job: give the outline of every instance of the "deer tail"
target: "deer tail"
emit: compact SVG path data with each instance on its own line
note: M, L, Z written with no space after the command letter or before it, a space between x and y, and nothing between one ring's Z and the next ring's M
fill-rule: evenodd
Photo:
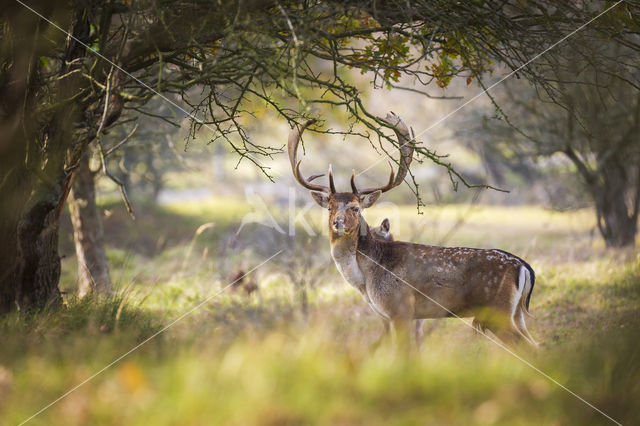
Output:
M535 273L529 264L523 261L520 271L519 277L519 286L522 290L522 295L519 301L520 307L528 316L533 317L529 310L529 306L531 297L535 283Z

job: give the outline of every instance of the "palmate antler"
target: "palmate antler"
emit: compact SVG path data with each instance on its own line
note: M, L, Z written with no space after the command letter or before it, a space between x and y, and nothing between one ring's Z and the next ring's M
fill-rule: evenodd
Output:
M351 177L351 184L352 192L357 195L362 195L371 193L377 191L386 192L402 183L407 173L413 158L414 149L412 144L409 130L404 122L395 113L391 112L382 120L393 127L397 137L401 154L397 176L394 172L393 167L389 162L391 169L390 176L387 184L383 186L363 189L358 189L355 183L355 173ZM322 174L316 174L307 179L300 173L300 165L301 161L297 159L297 151L302 133L309 125L313 124L317 120L309 120L300 128L294 128L290 134L288 141L288 152L293 173L297 181L304 187L311 190L325 192L331 194L336 193L331 166L329 166L328 176L329 178L329 187L323 185L313 184L310 182L324 175Z
M387 323L386 330L393 330L398 342L408 342L410 319L419 320L452 316L475 316L473 328L489 330L506 343L521 340L537 344L527 330L524 316L528 310L528 302L535 283L535 273L527 263L518 257L501 250L443 247L393 241L388 222L381 225L381 233L367 224L360 211L373 205L381 194L401 184L405 178L412 160L414 135L398 116L391 113L381 120L395 132L401 153L397 175L392 165L388 183L383 186L359 190L355 184L355 176L350 177L352 192L336 193L332 173L329 169L329 187L310 183L323 175L315 175L307 179L300 172L300 164L296 156L301 133L313 120L294 130L289 137L288 149L292 170L299 183L312 191L311 196L318 205L329 210L328 225L331 255L342 277L362 294L363 298ZM420 333L415 333L419 345Z
M406 125L399 116L390 111L385 118L381 118L383 121L392 126L397 137L401 156L399 164L398 172L394 179L393 167L390 162L391 171L389 180L386 186L362 189L358 189L355 183L355 173L352 173L350 181L353 194L368 194L379 190L383 193L403 183L413 158L414 147L411 142L411 136L409 130Z
M297 160L297 151L302 133L308 126L316 122L315 119L308 120L299 130L296 126L290 134L288 140L288 152L294 177L304 187L310 190L319 191L333 194L336 193L331 166L329 168L329 187L311 183L309 182L323 175L322 174L314 175L307 179L299 172L301 160Z

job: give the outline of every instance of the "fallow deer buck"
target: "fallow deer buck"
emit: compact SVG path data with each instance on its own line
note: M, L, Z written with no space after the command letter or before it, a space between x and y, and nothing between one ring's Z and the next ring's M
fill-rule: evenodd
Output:
M394 241L394 238L390 230L390 222L388 218L385 218L379 226L370 228L374 237L386 241ZM414 334L416 345L419 351L422 347L423 333L423 326L426 319L415 319ZM388 334L389 330L389 323L385 321L385 330Z
M351 175L351 192L336 192L331 166L328 173L328 186L311 183L318 175L308 179L301 175L297 152L302 133L315 120L310 120L300 128L293 128L288 140L288 152L293 174L298 183L311 191L311 196L320 206L329 210L329 234L331 254L338 269L345 280L359 291L371 308L385 320L395 335L407 340L412 320L453 316L474 318L473 325L479 330L488 329L505 342L524 340L533 345L537 344L526 329L524 315L527 311L536 276L531 267L519 257L500 250L432 246L377 238L361 214L362 210L372 206L382 194L401 184L406 176L414 150L408 128L397 115L390 113L382 120L393 129L397 137L401 154L397 177L392 166L388 183L380 187L358 189L355 183L355 174Z

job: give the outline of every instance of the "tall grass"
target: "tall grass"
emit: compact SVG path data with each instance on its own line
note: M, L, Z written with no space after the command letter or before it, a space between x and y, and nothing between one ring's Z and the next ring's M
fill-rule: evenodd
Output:
M283 270L289 263L283 258L257 272L261 295L244 296L239 292L224 292L32 420L31 424L167 425L182 424L276 425L321 424L341 425L424 424L467 425L611 424L606 417L454 318L429 323L423 352L406 355L397 353L391 344L375 345L382 332L382 324L331 267L319 273L318 285L309 289L310 316L302 316L293 285ZM190 230L154 256L121 247L110 251L120 292L112 298L79 300L69 296L62 309L27 315L16 314L0 319L0 424L18 424L221 288L228 279L219 269L223 261L254 264L261 256L246 247L228 253L229 259L216 258L226 231L236 232L232 225L221 226L213 211L204 206L199 213L190 213L174 227ZM584 237L590 228L562 215L549 218L547 227L531 225L547 214L532 208L519 223L510 209L491 209L524 237L503 240L528 253L539 275L531 305L535 318L529 321L531 333L544 344L536 351L516 347L516 353L624 425L638 422L640 393L640 260L606 252ZM452 239L451 244L463 240L482 247L484 222L473 222L473 214ZM200 224L217 221L216 235L192 237ZM581 241L581 252L572 256L565 238ZM548 239L548 244L530 246L537 233ZM437 219L443 227L456 219ZM179 221L182 213L172 212L172 221ZM326 248L313 247L316 253L326 253ZM455 217L455 208L443 216Z

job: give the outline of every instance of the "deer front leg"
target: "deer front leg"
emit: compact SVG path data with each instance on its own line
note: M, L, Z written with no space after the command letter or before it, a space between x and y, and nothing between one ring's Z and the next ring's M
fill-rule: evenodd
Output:
M424 319L419 319L415 320L415 341L417 350L420 351L422 350L423 332L423 325L425 321Z
M391 327L391 332L392 340L395 346L402 350L402 352L409 353L411 350L411 340L412 318L400 317L391 319L390 323Z
M412 346L411 341L412 339L413 323L415 307L415 296L410 292L403 288L396 288L395 291L389 292L379 291L379 288L375 288L370 292L374 294L372 300L372 304L376 310L384 314L383 316L389 319L392 341L395 346L406 352L410 352Z
M376 349L382 345L384 341L388 339L391 334L391 325L389 320L381 316L381 317L383 324L383 328L384 326L383 332L379 338L376 341L373 346L374 349Z
M379 311L376 308L366 297L365 300L369 305L373 312L380 316L384 327L382 335L375 341L372 347L376 349L381 346L383 342L387 339L391 332L391 327L389 319L383 314Z

